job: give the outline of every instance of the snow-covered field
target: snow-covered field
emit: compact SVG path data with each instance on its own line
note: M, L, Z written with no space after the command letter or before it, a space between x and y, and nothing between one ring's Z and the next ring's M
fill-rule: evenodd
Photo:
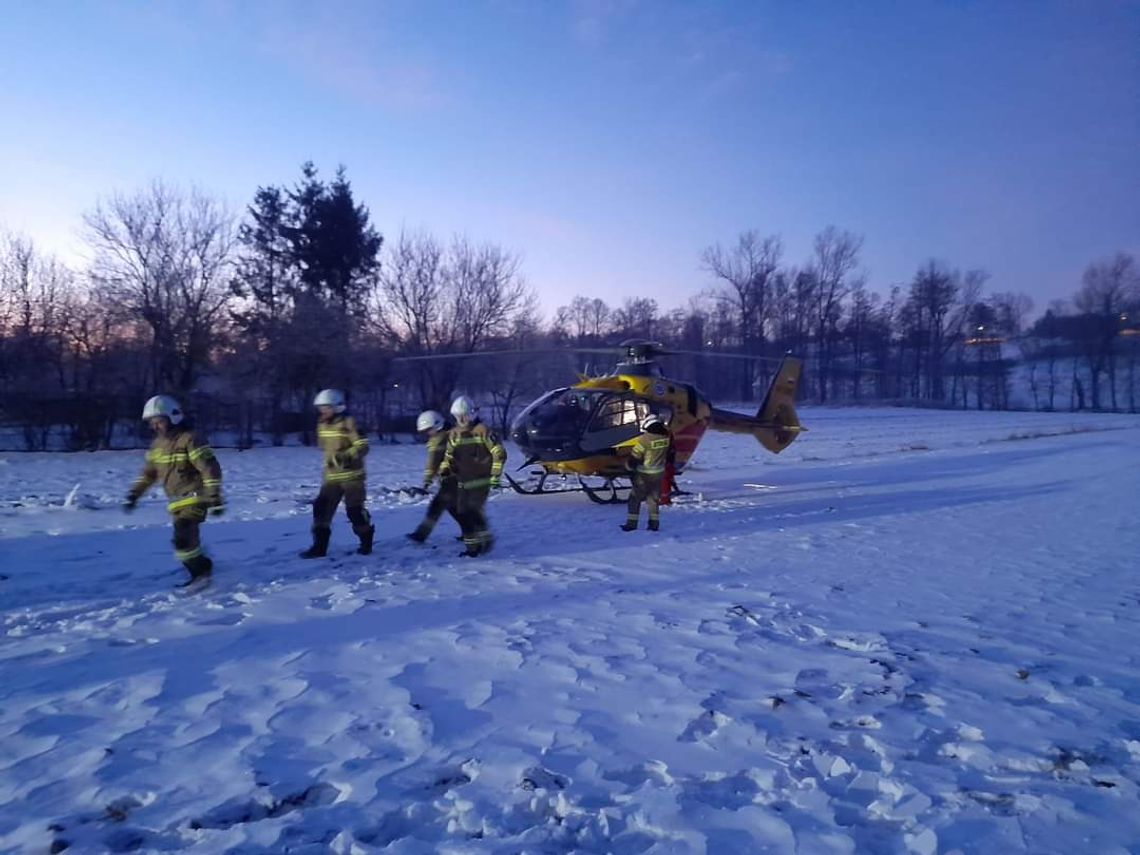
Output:
M318 472L317 452L301 448L221 453L230 513L202 530L217 565L215 587L189 599L169 593L183 574L172 561L164 503L154 495L131 517L117 509L142 454L0 455L0 852L97 851L499 853L598 852L707 853L1140 853L1140 417L810 409L802 414L811 431L778 458L745 437L708 436L681 483L694 494L663 513L663 532L620 532L624 509L594 505L581 495L492 498L496 552L475 561L459 559L454 524L445 518L426 547L405 541L426 503L389 489L419 482L421 446L375 446L369 460L378 554L357 557L343 516L334 531L334 558L300 561Z

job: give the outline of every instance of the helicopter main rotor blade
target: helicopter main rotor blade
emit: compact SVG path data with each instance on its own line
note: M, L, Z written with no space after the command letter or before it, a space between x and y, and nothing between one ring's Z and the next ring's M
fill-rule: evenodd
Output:
M458 359L532 355L545 354L549 355L556 354L589 353L611 356L616 352L611 348L584 348L570 347L568 348L541 348L483 351L477 351L465 353L454 353L432 354L392 357L391 362L405 362L453 360Z
M656 353L663 356L668 355L679 355L708 356L744 360L755 362L779 363L783 361L783 357L773 357L757 356L745 354L716 351L704 351L664 349L656 351Z
M399 356L390 358L390 363L406 363L518 356L545 355L588 354L616 357L618 362L622 362L622 355L628 348L620 346L606 347L571 347L558 348L533 348L481 351L462 353L445 353ZM771 357L719 351L673 349L650 347L639 361L652 361L660 357L675 356L713 357L780 365L785 357ZM832 370L850 372L883 373L880 369L864 368L854 369L836 366Z

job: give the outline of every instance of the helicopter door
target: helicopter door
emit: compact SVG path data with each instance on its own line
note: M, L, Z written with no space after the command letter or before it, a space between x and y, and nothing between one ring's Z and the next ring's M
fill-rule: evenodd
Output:
M650 413L649 403L632 397L615 395L601 402L596 410L581 439L581 449L589 454L609 449L620 443L633 439L640 434L640 424L643 418Z

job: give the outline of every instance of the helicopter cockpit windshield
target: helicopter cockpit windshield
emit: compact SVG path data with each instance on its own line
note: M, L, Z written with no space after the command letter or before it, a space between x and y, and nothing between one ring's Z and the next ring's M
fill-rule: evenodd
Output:
M529 454L549 460L567 459L604 450L639 435L641 421L651 410L668 421L672 410L665 405L644 400L629 394L599 389L563 388L548 393L527 407L514 422L511 432L511 439Z

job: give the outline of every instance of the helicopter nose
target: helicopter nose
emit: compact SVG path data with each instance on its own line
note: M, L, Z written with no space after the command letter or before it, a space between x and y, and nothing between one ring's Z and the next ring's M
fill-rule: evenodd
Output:
M513 443L531 459L556 460L576 456L578 452L576 435L567 431L564 425L541 424L537 419L520 417L512 426L509 436Z

